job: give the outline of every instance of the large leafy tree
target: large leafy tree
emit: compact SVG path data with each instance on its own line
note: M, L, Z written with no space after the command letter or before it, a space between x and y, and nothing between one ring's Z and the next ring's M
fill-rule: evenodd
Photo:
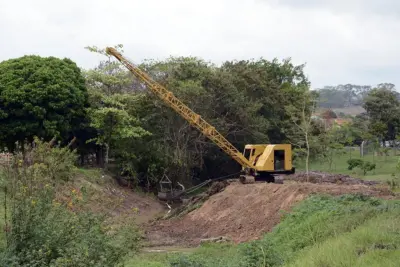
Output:
M97 91L102 93L106 95L110 95L114 94L125 93L132 91L134 83L132 75L127 70L119 61L113 60L112 56L106 53L104 49L99 48L95 46L88 46L84 48L91 52L102 55L106 58L99 63L95 68L85 71L85 76L87 84L89 88ZM119 44L114 46L114 48L123 53L123 45Z
M152 94L146 94L143 103L147 110L142 113L146 122L146 128L154 134L151 150L148 154L153 154L153 151L157 151L165 164L164 171L174 180L179 180L184 183L190 183L193 176L198 176L204 166L205 154L212 143L205 136L191 126L181 117L167 105L157 98ZM214 66L196 58L181 58L170 58L164 61L149 61L140 66L145 70L156 80L172 92L187 105L213 124L218 130L222 130L214 122L216 108L212 105L216 102L213 95L205 84L210 81L213 72Z
M226 62L221 69L231 72L236 87L240 90L244 90L247 97L246 105L250 108L257 108L255 113L258 117L257 126L250 131L255 138L254 142L260 142L264 143L268 142L275 143L287 142L290 134L296 127L292 123L290 114L286 111L288 106L299 105L303 104L303 95L308 89L309 82L303 71L304 65L294 65L289 58L280 62L276 59L269 61L263 59L255 61Z
M111 96L100 96L100 101L96 103L93 101L88 113L90 120L90 126L97 130L96 137L87 141L96 141L96 144L101 145L105 147L105 153L104 157L105 161L105 167L107 167L109 156L110 147L114 147L118 146L118 143L122 143L125 139L134 138L139 138L148 134L150 134L140 126L138 119L131 115L126 105L129 105L131 96L119 94L115 94Z
M84 108L87 102L87 94L84 80L80 70L74 62L69 59L61 59L53 57L25 56L0 62L0 142L7 146L12 150L16 141L32 140L34 136L45 138L51 138L54 136L65 137L79 127L80 122L85 115Z
M372 135L378 138L382 141L387 140L395 140L400 124L400 103L397 97L397 93L393 91L393 88L388 88L382 85L381 87L373 89L367 96L364 101L364 106L370 119L370 124L369 129Z
M103 148L100 162L104 162L104 167L107 167L109 156L114 157L123 171L129 169L129 171L135 173L135 168L137 164L135 149L131 149L129 143L137 143L140 138L150 134L142 128L135 107L141 96L131 93L134 84L132 75L117 61L113 61L109 55L105 53L104 49L100 49L94 46L86 47L89 51L100 54L106 57L96 68L84 72L89 94L90 107L88 110L88 118L89 122L88 129L95 129L95 133L87 142L93 141L98 145ZM114 47L122 52L122 45L117 45Z

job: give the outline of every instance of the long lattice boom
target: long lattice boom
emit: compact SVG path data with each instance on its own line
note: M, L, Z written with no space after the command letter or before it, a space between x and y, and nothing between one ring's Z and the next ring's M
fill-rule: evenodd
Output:
M168 105L184 118L193 126L199 130L210 139L214 142L223 150L234 159L242 166L251 168L251 163L221 134L211 125L204 120L203 118L188 107L163 86L156 82L148 75L122 56L116 49L109 47L106 50L107 53L114 56L140 80L146 84L153 93L154 93Z

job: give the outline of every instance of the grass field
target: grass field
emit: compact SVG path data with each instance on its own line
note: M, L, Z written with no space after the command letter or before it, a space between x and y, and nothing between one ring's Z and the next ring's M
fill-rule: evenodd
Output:
M334 173L347 174L355 177L362 178L367 180L371 180L386 181L391 179L392 175L399 172L396 167L400 158L400 154L395 156L393 151L390 152L388 156L375 156L372 154L365 155L364 157L360 157L360 153L358 149L353 149L350 154L348 150L345 154L339 155L333 155L331 164L326 160L315 160L310 162L310 170L318 171L322 171ZM368 173L364 176L360 169L348 170L347 160L351 158L356 158L371 162L376 164L376 169ZM298 162L296 168L304 171L304 162Z

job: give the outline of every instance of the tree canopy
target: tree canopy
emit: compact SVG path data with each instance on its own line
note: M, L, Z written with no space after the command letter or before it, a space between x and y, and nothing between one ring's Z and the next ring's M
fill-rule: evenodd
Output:
M31 140L35 136L49 138L56 136L63 138L76 136L82 165L96 153L97 164L106 167L109 159L117 172L140 184L153 187L164 173L173 180L188 184L201 180L231 174L241 169L239 165L167 105L155 96L122 65L96 46L88 46L86 50L105 56L96 67L82 71L69 59L46 58L30 56L0 62L0 142L11 148L14 141ZM304 71L304 65L294 65L290 59L225 61L219 66L195 57L171 57L164 60L144 60L139 66L155 80L171 91L182 101L211 124L241 151L246 144L289 143L293 145L295 158L318 159L331 159L334 152L341 152L344 146L358 144L375 136L382 141L397 139L399 124L399 96L391 83L382 83L375 88L350 84L328 87L315 91L309 90L310 84ZM341 106L361 105L367 112L354 117L347 125L327 124L324 120L336 121L341 115L330 109L322 113L321 117L315 116L318 105ZM123 45L116 45L116 49L123 52ZM324 104L323 99L335 102Z
M152 77L171 91L186 104L210 123L241 151L247 143L267 143L290 142L303 137L293 134L298 130L290 120L291 116L287 110L287 106L296 105L300 107L303 102L303 94L308 91L308 81L303 71L303 65L294 66L289 59L281 61L276 60L270 61L264 59L243 61L227 61L219 67L195 57L172 57L162 61L146 61L139 66L149 73ZM136 98L135 107L131 109L131 115L140 118L142 128L151 133L151 137L122 142L124 149L136 152L134 157L128 157L129 153L123 153L117 148L112 154L126 166L128 161L138 177L160 177L164 171L171 177L184 183L189 182L194 178L202 178L228 174L240 169L240 166L197 130L192 127L175 112L134 80L128 78L117 65L112 65L117 71L110 71L114 76L124 77L125 84L110 94L124 94L128 91L131 96ZM89 70L90 81L96 81L97 88L91 86L92 89L108 94L112 92L106 88L98 75L92 75L96 70ZM101 67L111 66L104 62ZM92 47L91 51L102 52Z
M137 182L151 184L158 180L163 173L167 173L173 180L190 183L195 179L224 175L240 169L240 166L203 135L155 96L137 80L117 61L95 46L89 46L86 50L103 55L104 59L95 67L81 72L71 60L28 56L2 62L0 79L1 99L4 107L1 112L3 129L12 128L1 132L1 140L8 145L16 141L31 139L35 136L43 137L64 136L76 129L81 157L96 150L97 156L107 161L109 157L117 164L119 171L133 177ZM304 102L304 96L309 90L309 83L303 70L304 65L294 65L290 59L225 61L220 67L196 57L172 57L162 61L146 60L139 66L210 123L240 150L248 143L281 143L304 144L304 136L297 134L298 130L292 120L300 119L292 114L296 110L311 116L309 104ZM122 51L123 45L116 45L116 49Z
M382 141L385 140L395 140L399 129L400 123L400 101L398 100L396 92L390 89L383 87L380 88L376 88L371 91L365 99L364 108L365 108L370 119L370 133L377 137Z
M53 57L44 58L37 56L23 56L23 57L0 62L0 142L12 150L16 141L33 140L34 136L46 138L51 138L54 136L65 137L74 130L78 129L82 120L85 116L84 108L87 106L87 94L84 77L82 75L80 70L74 62L68 59L60 59Z

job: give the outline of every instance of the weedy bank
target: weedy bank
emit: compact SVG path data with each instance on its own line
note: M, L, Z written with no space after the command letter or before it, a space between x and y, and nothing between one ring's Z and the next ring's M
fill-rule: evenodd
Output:
M34 147L26 147L23 154L16 154L11 164L4 167L2 171L2 193L3 199L8 201L2 201L2 225L5 230L2 237L2 247L0 247L0 266L120 266L127 255L134 254L138 249L140 236L136 228L129 224L119 224L117 229L113 229L107 221L107 214L91 211L86 205L88 198L88 192L84 186L67 190L73 181L76 170L74 164L76 160L76 154L67 148L50 147L50 143L44 143L36 138Z

